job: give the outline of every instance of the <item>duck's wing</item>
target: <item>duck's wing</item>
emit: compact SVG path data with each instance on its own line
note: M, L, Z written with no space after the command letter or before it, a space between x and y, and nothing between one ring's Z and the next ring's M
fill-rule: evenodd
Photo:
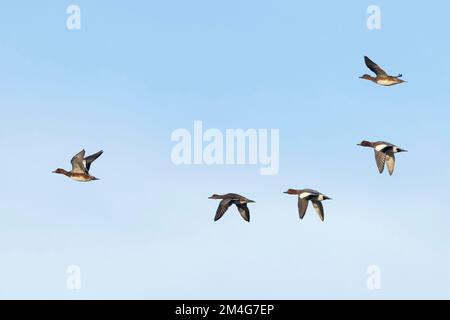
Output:
M305 215L308 205L308 200L298 197L298 211L300 219L304 219L303 218Z
M318 191L311 189L303 189L299 195L301 199L307 199L309 197L314 196L318 196L320 193Z
M102 150L98 152L85 158L84 160L84 164L86 168L86 171L89 172L91 164L99 157L102 155L103 151L104 150Z
M238 209L241 216L245 221L250 222L250 215L248 207L246 203L240 204L242 203L236 203L236 205Z
M388 142L382 141L378 141L374 143L374 149L377 151L385 151L390 148L394 147L394 145Z
M75 173L86 173L86 169L83 161L84 159L85 154L85 150L84 149L77 154L71 159L72 168L72 172Z
M216 214L214 220L215 221L219 220L233 203L234 201L233 199L227 198L221 201L217 209Z
M321 202L322 201L316 200L311 200L312 203L315 209L321 220L322 221L324 221L324 213L323 206Z
M394 171L395 163L395 156L393 151L391 150L390 150L386 152L386 162L388 169L390 175L392 175Z
M380 173L381 174L384 170L385 163L386 157L386 153L385 153L381 151L376 151L375 149L375 158L378 169Z
M386 72L382 69L379 66L366 56L364 58L366 66L373 72L378 76L384 77L382 76L388 76Z

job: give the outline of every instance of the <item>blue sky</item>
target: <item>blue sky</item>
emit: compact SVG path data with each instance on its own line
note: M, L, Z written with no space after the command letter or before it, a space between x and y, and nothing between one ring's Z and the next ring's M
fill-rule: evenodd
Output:
M119 4L108 1L15 1L3 5L0 14L0 144L2 151L3 182L0 186L0 253L0 298L63 298L217 299L400 298L450 298L449 200L450 170L448 87L450 70L447 16L450 6L446 0L413 5L408 1L348 1L344 3L284 1L139 1ZM278 175L260 176L258 166L174 165L169 157L172 149L171 133L178 128L193 130L194 120L202 120L204 127L221 129L246 128L280 129L280 169ZM398 156L394 176L378 175L372 151L355 146L361 139L390 141L410 151ZM105 150L90 171L102 180L91 183L78 183L50 172L58 167L70 168L69 158L83 148L89 153ZM298 219L296 198L281 193L288 188L316 188L334 199L325 203L325 223L321 223L311 207L302 221ZM212 193L238 192L256 201L250 208L253 222L244 224L234 207L217 223L212 221L218 202L207 199ZM362 56L367 55L392 74L402 73L408 84L384 88L357 78L367 72ZM81 7L81 30L68 31L66 27L66 7L73 3ZM65 270L70 264L81 267L81 290L67 290ZM373 3L381 8L382 30L368 30L366 8ZM368 291L366 268L376 264L381 269L382 289Z

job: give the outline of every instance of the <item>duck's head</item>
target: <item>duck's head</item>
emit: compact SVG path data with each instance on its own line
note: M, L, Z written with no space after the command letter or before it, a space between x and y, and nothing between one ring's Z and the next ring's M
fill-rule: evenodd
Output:
M221 196L217 194L213 194L212 196L208 197L208 199L221 199Z
M358 144L356 145L366 147L371 147L372 145L372 143L368 141L364 140Z
M67 175L67 171L63 169L59 168L53 171L52 172L52 173L61 174Z
M365 74L359 77L361 79L369 80L373 80L373 77L367 74Z
M298 194L297 190L293 189L289 189L286 191L282 193L289 194Z

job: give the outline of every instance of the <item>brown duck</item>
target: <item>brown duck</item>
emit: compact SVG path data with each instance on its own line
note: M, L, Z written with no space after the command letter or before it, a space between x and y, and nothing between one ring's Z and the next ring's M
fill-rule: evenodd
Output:
M395 153L403 152L407 152L407 150L401 148L388 142L382 141L372 142L364 140L358 144L360 146L373 148L375 152L375 157L377 166L380 174L384 171L385 164L387 165L390 176L393 174L395 165Z
M403 77L401 73L397 76L391 76L389 75L375 63L370 59L366 56L364 56L365 63L366 65L370 70L376 74L376 77L373 77L367 74L365 74L359 78L362 79L369 80L379 85L386 86L390 86L405 82L407 82L399 78Z
M85 182L96 180L100 180L99 179L89 174L89 172L91 165L103 152L102 150L98 152L85 158L85 150L82 150L71 159L72 169L70 172L60 168L56 169L53 173L62 174L76 181Z
M221 195L214 194L208 198L211 199L221 199L222 201L220 202L215 215L214 220L215 221L219 220L225 213L232 204L236 205L241 216L245 221L250 222L250 215L249 210L247 204L256 202L240 195L232 193L227 193L229 194Z

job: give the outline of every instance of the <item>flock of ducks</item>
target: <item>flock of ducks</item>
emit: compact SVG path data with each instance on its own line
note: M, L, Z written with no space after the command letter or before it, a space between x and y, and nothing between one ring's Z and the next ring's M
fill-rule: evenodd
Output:
M99 179L89 173L90 168L92 163L103 154L102 150L85 158L85 149L74 155L71 161L72 168L70 172L60 168L56 169L53 173L62 174L76 181L83 182L95 181ZM364 140L357 146L373 148L375 155L376 164L380 174L383 173L385 166L387 166L389 174L393 175L395 164L395 153L406 152L407 150L401 148L391 143L383 141L372 142ZM300 220L304 218L309 202L311 202L321 221L324 221L324 211L322 201L332 199L318 191L311 189L289 189L283 193L298 196L298 211ZM214 221L219 220L233 204L236 206L241 216L245 221L250 222L250 213L247 204L256 202L233 192L222 195L214 194L208 198L221 200L215 214ZM365 74L359 78L369 80L379 85L386 86L390 86L406 82L401 79L402 75L394 76L389 75L369 58L365 55L364 60L366 65L371 71L375 73L375 77Z

